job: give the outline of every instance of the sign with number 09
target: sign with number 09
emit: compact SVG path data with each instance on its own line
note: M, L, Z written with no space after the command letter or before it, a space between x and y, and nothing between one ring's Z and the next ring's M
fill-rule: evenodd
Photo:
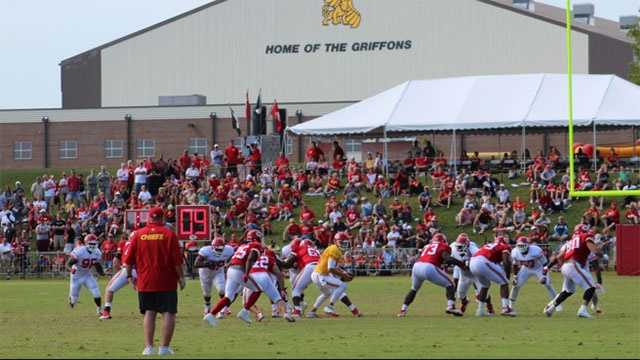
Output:
M192 239L199 240L210 240L211 231L210 226L210 205L177 205L176 222L176 229L178 240L188 240Z

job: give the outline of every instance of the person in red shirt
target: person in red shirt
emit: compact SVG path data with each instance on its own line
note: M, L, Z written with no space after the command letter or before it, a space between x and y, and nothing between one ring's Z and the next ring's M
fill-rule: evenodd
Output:
M560 261L562 263L561 272L564 279L563 290L544 308L544 312L548 317L552 316L555 309L576 291L576 286L582 287L585 291L583 297L584 302L580 307L577 313L577 317L588 318L592 318L586 307L594 297L597 286L593 280L588 265L588 259L591 254L595 254L596 258L600 257L602 253L601 249L596 245L592 234L586 226L579 226L569 241L563 245L558 253L553 257L548 265L544 269L546 271Z
M184 150L183 154L178 158L182 174L183 173L191 166L191 158L189 155L188 150Z
M602 219L605 227L607 227L613 224L618 225L620 222L620 213L617 207L617 203L614 201L612 201L609 208L606 210L602 216Z
M225 294L203 319L211 326L216 326L217 322L216 315L226 307L230 306L245 286L256 290L252 285L248 283L250 271L263 252L262 233L256 230L249 230L246 234L247 243L238 247L230 261L226 276ZM247 302L248 303L255 302L261 293L254 290Z
M505 238L501 236L497 236L494 242L486 244L480 248L470 260L469 269L480 285L478 296L479 305L476 314L478 316L487 316L486 309L488 298L488 291L492 282L499 284L502 304L502 315L507 316L515 316L515 312L511 309L509 299L509 285L508 280L511 270L511 248L507 243Z
M320 159L321 156L324 156L324 152L320 149L315 141L312 141L312 142L311 146L307 149L306 154L306 160L308 161L312 161L317 163Z
M463 269L467 269L464 263L450 256L452 250L447 243L446 238L442 233L436 233L433 237L431 243L424 247L419 258L414 265L412 271L412 288L406 296L400 311L397 317L403 317L407 314L409 305L413 302L418 291L421 287L424 281L428 281L434 284L445 288L446 292L447 304L446 313L456 316L463 316L462 312L455 308L455 287L453 282L449 277L442 269L443 264L451 264L459 266Z
M240 160L240 152L238 148L234 145L233 141L230 141L228 147L224 151L226 162L227 171L231 173L232 175L237 176L237 166Z
M138 292L140 313L144 314L145 355L153 355L153 342L155 330L155 322L157 313L163 313L163 327L159 351L160 355L172 354L170 343L174 332L178 301L176 291L179 283L181 291L186 284L183 274L182 266L183 256L175 232L164 225L164 214L162 208L151 208L149 212L148 225L132 233L130 246L126 248L123 260L127 270L127 278L132 279L132 270L135 265L137 273L136 285Z
M72 200L76 206L79 204L79 200L81 199L80 194L80 190L81 180L76 174L74 170L72 170L70 175L67 180L67 186L69 191L68 196L66 200Z
M306 239L301 239L296 237L290 244L290 248L291 254L284 264L290 266L294 266L298 269L298 274L295 279L291 279L292 285L292 299L294 306L293 317L300 317L302 313L302 309L301 305L304 291L312 281L311 277L320 258L320 253L313 241Z

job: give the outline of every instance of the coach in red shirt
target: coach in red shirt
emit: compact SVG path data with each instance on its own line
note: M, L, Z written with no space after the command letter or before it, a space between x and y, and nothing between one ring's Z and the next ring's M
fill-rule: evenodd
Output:
M231 140L228 147L224 151L225 156L226 160L227 170L225 171L231 172L234 176L237 175L237 166L240 160L240 153L238 148L234 144L232 140Z
M140 312L144 315L145 348L143 355L153 355L153 342L155 327L156 313L163 313L163 328L159 351L160 356L174 353L169 346L174 332L177 309L177 288L179 283L181 290L185 287L182 265L183 258L177 238L174 232L164 225L164 214L162 208L154 208L149 211L149 222L144 228L137 230L132 234L130 247L126 251L123 257L129 279L134 266L137 272L137 280L136 285L138 292Z

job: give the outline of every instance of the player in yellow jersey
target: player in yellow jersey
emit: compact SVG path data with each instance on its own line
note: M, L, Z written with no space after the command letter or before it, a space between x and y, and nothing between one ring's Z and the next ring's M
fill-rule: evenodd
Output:
M323 252L312 276L312 281L320 289L320 294L316 300L311 311L307 313L307 317L312 318L317 317L316 312L319 307L329 298L331 303L323 309L326 315L337 317L334 306L336 301L340 300L349 308L353 315L358 317L362 316L357 307L351 302L346 293L347 282L351 281L353 277L351 274L339 267L343 254L342 250L350 246L347 233L340 232L335 235L333 244L326 248Z

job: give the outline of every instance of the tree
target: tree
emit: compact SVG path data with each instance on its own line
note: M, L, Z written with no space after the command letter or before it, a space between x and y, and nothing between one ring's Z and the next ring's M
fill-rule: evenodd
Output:
M629 77L631 81L639 85L640 85L640 23L638 23L628 32L628 36L634 40L633 49L634 57L633 61L630 65Z

